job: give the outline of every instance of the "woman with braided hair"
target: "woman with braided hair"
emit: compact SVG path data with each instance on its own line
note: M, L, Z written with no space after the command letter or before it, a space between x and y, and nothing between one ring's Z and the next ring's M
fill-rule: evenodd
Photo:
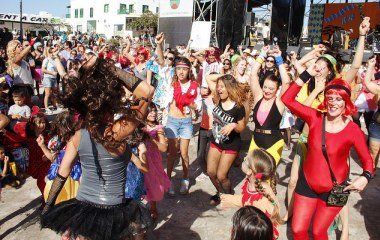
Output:
M64 71L59 59L55 56L58 71L67 81L70 92L62 98L64 106L70 110L79 113L83 121L82 129L76 131L67 143L66 150L56 177L52 184L41 219L41 225L72 238L98 240L121 239L133 236L133 239L144 239L144 230L151 224L149 212L138 203L125 198L126 167L131 158L139 157L133 155L128 144L129 139L131 134L145 116L148 105L153 92L152 88L145 82L115 67L113 62L93 57L86 62L80 69L77 77L67 76ZM70 173L76 156L79 156L82 167L82 177L76 198L54 205L56 199ZM131 102L125 98L126 93L124 87L133 93L138 102ZM114 116L118 116L116 121Z
M247 175L242 187L242 194L238 195L231 195L225 194L221 195L221 200L222 207L235 207L252 206L256 207L262 211L271 219L273 226L273 239L277 239L279 236L279 232L277 228L278 225L283 223L280 214L279 203L276 196L277 191L276 190L276 163L271 154L264 150L258 148L248 153L248 154L242 165L242 169Z

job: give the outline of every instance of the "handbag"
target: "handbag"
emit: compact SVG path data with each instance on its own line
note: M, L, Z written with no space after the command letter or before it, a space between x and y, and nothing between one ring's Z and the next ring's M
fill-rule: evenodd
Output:
M350 192L348 191L343 191L346 186L348 185L346 180L343 184L338 184L335 175L332 170L330 165L326 147L326 142L325 119L325 115L323 116L322 131L322 152L328 165L331 177L333 183L333 187L328 196L327 203L328 206L341 207L345 206L348 200L348 199ZM347 177L348 180L350 170L349 171ZM350 163L349 165L349 170L350 168Z

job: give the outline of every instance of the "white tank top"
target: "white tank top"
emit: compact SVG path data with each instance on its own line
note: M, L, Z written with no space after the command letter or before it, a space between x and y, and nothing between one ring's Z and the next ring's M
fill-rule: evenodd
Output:
M33 85L33 79L31 73L30 67L28 63L23 60L22 59L20 66L17 67L13 69L13 77L14 83L15 85L22 84L26 84Z

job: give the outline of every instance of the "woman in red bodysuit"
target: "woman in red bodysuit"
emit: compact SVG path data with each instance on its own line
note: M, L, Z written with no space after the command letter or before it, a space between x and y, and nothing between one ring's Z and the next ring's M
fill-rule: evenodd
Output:
M313 64L309 69L303 72L282 97L282 100L291 111L306 122L310 128L308 142L308 150L307 155L302 167L295 192L294 208L293 213L292 229L295 240L302 239L302 240L309 239L308 234L308 229L314 214L313 231L312 231L314 239L323 240L328 240L327 230L342 207L327 206L326 200L333 185L328 165L322 152L322 123L324 112L326 116L325 130L326 132L326 144L327 152L330 164L338 184L345 182L349 171L347 161L351 147L355 148L362 163L363 170L363 174L346 187L345 190L362 191L374 174L373 162L367 146L365 137L360 128L347 117L352 114L356 109L350 99L351 91L349 86L344 80L336 79L330 82L325 89L325 98L323 102L319 107L319 111L301 104L295 100L295 99L303 84L309 80L312 76L317 76L324 70L319 66Z

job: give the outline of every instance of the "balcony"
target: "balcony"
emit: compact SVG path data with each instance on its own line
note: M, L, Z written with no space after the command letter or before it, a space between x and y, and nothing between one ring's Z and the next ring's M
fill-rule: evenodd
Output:
M118 9L117 13L120 14L129 14L129 11L126 9Z
M70 18L71 16L71 14L66 14L66 18Z

